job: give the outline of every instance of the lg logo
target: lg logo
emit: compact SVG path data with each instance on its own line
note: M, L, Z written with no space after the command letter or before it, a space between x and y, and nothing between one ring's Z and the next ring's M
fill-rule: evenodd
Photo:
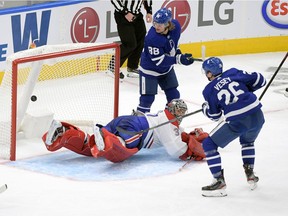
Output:
M191 13L190 7L189 3L185 0L184 1L166 0L162 6L163 9L163 7L168 9L171 10L172 14L173 14L173 18L178 20L181 26L181 30L183 33L187 27L190 21Z
M86 43L90 43L95 42L98 36L100 29L100 23L98 15L92 8L86 7L77 12L72 21L70 32L71 34L71 38L74 43L82 43L80 42Z
M209 2L209 6L213 3L214 10L212 11L215 13L210 15L214 16L215 17L208 19L204 19L204 11L206 16L206 18L208 13L204 10L206 9L204 0L199 0L198 3L198 8L193 8L195 13L198 12L198 20L197 25L198 27L205 26L212 26L215 20L215 22L221 25L226 25L232 23L234 18L234 11L231 7L230 5L232 5L234 1L235 0L219 0L214 2L210 1L207 1L207 5ZM190 9L190 5L187 0L180 1L174 0L166 0L163 4L162 6L171 10L173 15L173 18L178 20L181 26L182 30L182 33L186 29L190 21L191 17L192 10Z

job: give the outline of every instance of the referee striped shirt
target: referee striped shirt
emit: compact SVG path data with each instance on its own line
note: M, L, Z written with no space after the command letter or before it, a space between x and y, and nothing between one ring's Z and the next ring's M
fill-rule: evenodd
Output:
M111 0L111 2L114 6L116 11L122 13L126 15L129 12L135 15L139 14L141 11L141 6L143 2L144 7L147 12L147 13L152 14L152 0Z

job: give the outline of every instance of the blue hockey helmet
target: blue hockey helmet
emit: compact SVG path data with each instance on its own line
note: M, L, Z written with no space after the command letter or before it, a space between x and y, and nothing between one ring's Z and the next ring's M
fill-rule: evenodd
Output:
M223 71L223 64L221 60L222 59L220 59L216 57L211 57L209 58L203 62L202 67L202 68L205 72L206 75L209 71L210 72L214 75L212 76L217 76L221 74Z
M169 10L165 8L162 8L156 12L153 17L153 22L160 24L166 24L170 21L172 20L172 12Z

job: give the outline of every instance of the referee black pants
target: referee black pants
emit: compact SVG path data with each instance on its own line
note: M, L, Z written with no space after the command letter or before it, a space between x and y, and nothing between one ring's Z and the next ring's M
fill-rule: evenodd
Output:
M122 66L124 62L128 59L127 63L127 67L134 69L138 68L139 61L144 44L144 41L146 33L146 28L145 23L143 18L143 14L139 14L134 20L135 21L131 22L127 21L124 15L120 13L115 11L114 14L115 22L116 20L118 34L120 38L121 42L120 49L121 49L120 56L120 66Z

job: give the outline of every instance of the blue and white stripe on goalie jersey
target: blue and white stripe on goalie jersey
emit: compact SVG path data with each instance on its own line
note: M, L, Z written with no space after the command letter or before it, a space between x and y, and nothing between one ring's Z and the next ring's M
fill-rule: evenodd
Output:
M146 138L144 140L143 145L144 143L143 148L150 148L154 141L154 134L152 130L148 131Z
M248 73L248 72L239 70L235 68L232 68L224 72L220 76L213 80L207 85L203 91L203 95L209 106L205 111L205 114L210 118L216 120L220 118L219 113L222 111L222 109L227 121L237 118L242 117L257 110L262 106L257 97L253 92L262 87L266 84L266 80L261 74L256 72Z

